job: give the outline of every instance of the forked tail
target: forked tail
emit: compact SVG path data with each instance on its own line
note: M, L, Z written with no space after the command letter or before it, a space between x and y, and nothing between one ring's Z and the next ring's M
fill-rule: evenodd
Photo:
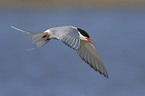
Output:
M47 44L49 40L50 40L48 36L50 36L46 33L36 33L30 32L23 30L20 29L13 26L10 26L13 28L17 30L25 33L29 35L29 38L30 36L33 42L33 44L34 44L38 47L40 47L46 44L46 42Z

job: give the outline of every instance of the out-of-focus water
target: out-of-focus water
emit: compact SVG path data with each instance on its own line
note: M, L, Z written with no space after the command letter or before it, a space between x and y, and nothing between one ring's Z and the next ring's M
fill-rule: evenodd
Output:
M145 93L145 40L145 11L76 11L72 10L54 11L16 11L0 10L0 54L0 96L143 96ZM42 32L47 29L53 27L58 26L71 25L79 27L87 31L95 42L95 46L102 60L106 67L109 74L109 79L104 78L103 76L96 72L81 60L74 51L63 44L55 40L51 40L48 44L40 48L30 51L25 50L34 47L31 42L26 36L26 35L11 28L10 29L10 25L23 29L34 32Z

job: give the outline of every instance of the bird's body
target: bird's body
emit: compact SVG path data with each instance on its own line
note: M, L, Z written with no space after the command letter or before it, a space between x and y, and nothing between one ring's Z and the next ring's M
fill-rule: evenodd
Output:
M11 26L13 28L20 31L25 32L25 33L30 35L32 39L34 44L38 47L40 47L48 43L49 40L54 39L61 41L63 43L77 52L77 53L81 58L83 60L88 64L96 71L98 71L101 75L102 73L105 77L109 78L105 67L96 51L95 47L94 47L92 39L91 40L89 34L85 31L79 28L72 26L68 26L54 27L47 30L42 33L34 33L22 30L15 27Z

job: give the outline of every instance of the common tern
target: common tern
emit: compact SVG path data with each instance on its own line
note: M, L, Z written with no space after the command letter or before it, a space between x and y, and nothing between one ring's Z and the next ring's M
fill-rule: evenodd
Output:
M23 30L20 29L13 26L10 26L13 28L19 31L26 32L24 33L29 34L34 44L38 47L40 47L48 43L51 39L55 39L58 40L74 50L75 50L82 60L83 60L88 64L97 72L98 71L102 76L102 73L105 77L109 78L107 71L98 54L94 46L94 44L93 40L92 40L87 32L79 28L72 26L68 26L54 27L47 30L42 33L36 33L30 32Z

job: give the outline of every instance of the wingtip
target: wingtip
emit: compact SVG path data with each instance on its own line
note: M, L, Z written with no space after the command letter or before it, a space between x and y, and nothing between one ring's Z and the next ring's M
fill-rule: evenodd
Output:
M107 74L106 78L109 79L109 76Z
M106 77L108 80L109 78L108 74L103 74L105 78Z
M104 74L102 75L108 79L109 79L109 78L108 74L105 74L98 70L98 71L101 75Z
M103 73L99 70L98 69L93 67L94 66L90 66L97 72L98 70L99 73L108 79L109 79L108 72L107 74Z

